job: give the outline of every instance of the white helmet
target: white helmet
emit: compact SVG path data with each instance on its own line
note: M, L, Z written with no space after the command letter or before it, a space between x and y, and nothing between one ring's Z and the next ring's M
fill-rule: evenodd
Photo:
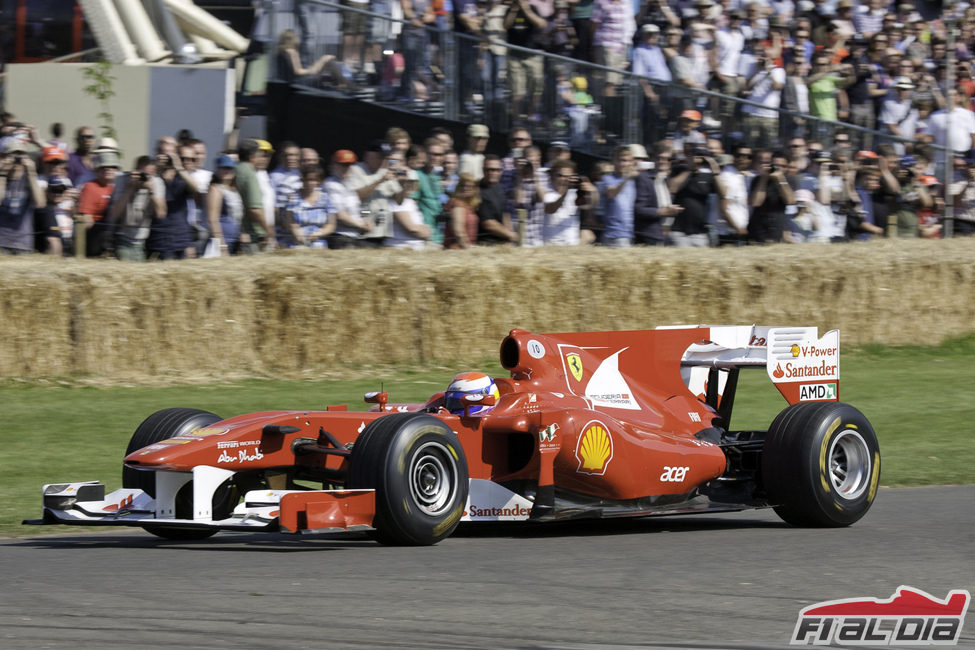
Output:
M499 389L493 380L486 374L479 372L464 372L455 376L445 391L444 407L450 412L456 414L463 414L467 408L467 403L463 401L466 395L474 394L495 396L496 401L500 396ZM467 412L472 415L484 413L490 410L492 406L471 406Z

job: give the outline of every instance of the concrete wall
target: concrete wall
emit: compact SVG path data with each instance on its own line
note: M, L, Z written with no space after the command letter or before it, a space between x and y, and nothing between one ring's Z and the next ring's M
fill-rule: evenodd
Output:
M186 127L207 144L210 160L205 164L210 167L215 154L224 147L225 138L233 123L234 101L234 71L225 67L164 65L130 66L117 65L111 69L116 94L109 102L125 166L131 165L138 155L153 152L157 137L174 134ZM21 121L37 126L42 138L50 137L49 128L52 123L61 122L65 128L65 139L73 146L75 128L91 125L99 134L101 122L97 115L102 111L101 103L83 91L88 82L82 73L87 64L57 63L31 64L12 64L7 67L6 107Z

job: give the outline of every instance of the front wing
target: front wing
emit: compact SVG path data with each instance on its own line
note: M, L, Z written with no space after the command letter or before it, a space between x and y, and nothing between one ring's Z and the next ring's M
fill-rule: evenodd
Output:
M375 491L366 489L312 490L253 490L246 493L229 517L214 519L211 506L215 491L233 472L202 465L190 473L156 471L156 499L141 489L122 488L107 494L104 485L96 481L53 484L43 486L43 519L27 520L24 524L51 524L97 526L122 526L302 533L344 532L371 529L375 512ZM559 491L552 500L552 508L536 508L542 501L527 498L489 480L471 479L469 495L461 522L545 521L584 518L604 518L724 512L762 506L754 503L722 503L697 494L650 497L623 502L586 497ZM176 518L176 493L191 479L193 483L193 518Z
M106 494L104 485L94 481L44 485L43 490L43 520L25 520L24 524L53 524L103 526L163 526L167 528L301 532L332 532L371 529L375 510L374 490L253 490L246 493L229 517L214 519L212 510L213 496L217 489L234 472L207 466L199 466L190 473L156 471L156 498L139 489L122 488ZM192 518L176 518L176 494L191 479L193 496Z

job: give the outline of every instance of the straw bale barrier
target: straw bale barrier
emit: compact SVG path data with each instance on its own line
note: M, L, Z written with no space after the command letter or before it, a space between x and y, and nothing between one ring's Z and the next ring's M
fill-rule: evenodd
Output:
M137 381L162 377L321 376L331 371L387 363L475 363L496 355L501 338L514 326L541 332L641 328L680 323L753 324L797 324L841 329L843 343L928 344L975 331L975 238L946 241L899 241L837 246L777 246L711 250L643 249L486 249L416 253L393 251L284 252L256 257L138 265L105 260L0 259L0 377L23 378L84 376Z

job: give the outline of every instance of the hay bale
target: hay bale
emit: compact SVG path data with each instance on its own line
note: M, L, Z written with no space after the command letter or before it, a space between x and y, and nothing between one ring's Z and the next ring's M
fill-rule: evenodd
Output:
M744 324L796 324L842 329L844 343L931 344L975 330L975 239L944 241L901 240L838 246L773 246L714 250L566 248L552 249L485 248L466 251L293 251L255 257L136 265L103 260L0 259L0 317L5 326L0 339L0 377L90 376L135 381L259 375L316 376L369 363L471 364L496 355L500 341L513 326L541 332L636 329L683 323Z
M75 318L76 299L64 277L52 272L53 266L30 259L16 258L0 258L0 325L0 377L66 376L74 371L74 349L72 335Z

